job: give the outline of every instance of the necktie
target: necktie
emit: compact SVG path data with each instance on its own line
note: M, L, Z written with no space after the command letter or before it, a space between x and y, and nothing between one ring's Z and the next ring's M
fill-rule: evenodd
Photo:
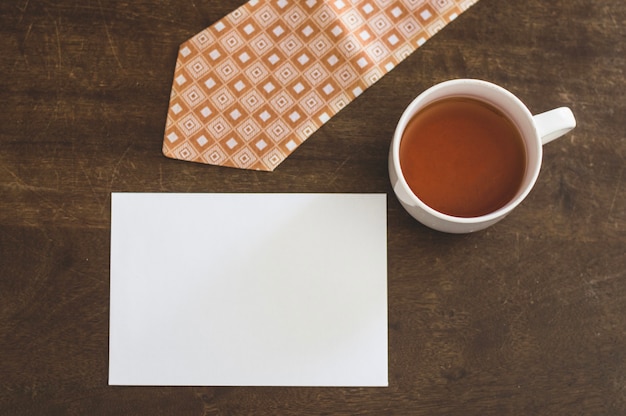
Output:
M168 157L195 162L249 169L271 171L328 120L477 0L251 0L182 44L179 49L163 141L163 153Z

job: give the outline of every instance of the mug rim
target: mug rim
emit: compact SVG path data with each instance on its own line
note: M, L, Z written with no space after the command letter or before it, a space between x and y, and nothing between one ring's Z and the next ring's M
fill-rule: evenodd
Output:
M431 215L447 222L470 225L489 222L504 217L520 204L528 195L532 189L538 177L542 162L543 148L540 138L533 120L533 115L523 102L515 95L506 89L491 82L478 79L462 78L440 82L428 88L418 95L405 109L397 124L394 132L392 148L392 160L398 179L415 206L419 207ZM533 127L533 134L532 141L537 153L537 161L531 166L527 163L527 170L529 166L532 170L526 173L530 179L517 195L503 206L487 214L471 217L463 217L446 214L434 209L417 197L408 184L406 180L400 164L399 150L402 137L408 122L417 112L414 107L422 108L427 105L448 97L443 97L422 103L426 97L441 89L453 87L459 84L469 84L494 90L503 95L518 108L523 116ZM468 97L480 100L482 96L474 96L452 93L449 97ZM520 129L516 118L507 113L507 117ZM528 141L525 135L520 132L527 147ZM492 105L499 106L494 103L488 102Z

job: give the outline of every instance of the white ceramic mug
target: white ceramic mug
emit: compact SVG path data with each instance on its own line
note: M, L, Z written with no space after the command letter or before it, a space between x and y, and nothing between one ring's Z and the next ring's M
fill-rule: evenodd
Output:
M432 87L420 94L406 109L399 121L392 140L389 157L389 175L395 193L402 205L410 215L425 225L436 230L451 233L468 233L484 229L501 220L524 200L536 182L542 162L542 145L547 143L565 134L577 125L574 116L569 108L563 107L533 116L526 106L513 94L500 86L482 80L466 79L458 79L443 82ZM447 215L432 208L419 199L411 190L403 174L400 163L400 143L409 121L424 107L434 102L451 97L473 98L490 104L506 115L518 129L523 139L526 150L526 170L521 186L513 198L504 206L488 214L471 218Z

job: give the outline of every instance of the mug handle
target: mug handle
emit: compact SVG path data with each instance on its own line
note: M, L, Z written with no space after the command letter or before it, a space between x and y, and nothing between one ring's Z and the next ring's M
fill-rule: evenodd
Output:
M539 136L543 145L552 141L560 137L576 127L576 121L572 112L568 107L561 107L533 116L533 117Z

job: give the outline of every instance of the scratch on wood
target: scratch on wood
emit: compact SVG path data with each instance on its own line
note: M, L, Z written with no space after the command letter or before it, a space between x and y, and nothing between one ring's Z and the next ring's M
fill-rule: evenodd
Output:
M47 133L50 128L51 124L58 119L59 112L60 102L61 101L57 100L53 111L50 112L50 116L48 120L48 122L43 131Z
M103 22L103 25L105 30L109 45L114 57L116 60L119 67L123 70L124 68L120 60L115 47L113 43L111 35L108 27L105 20L104 10L102 5L101 0L98 0L98 3Z
M85 177L92 192L94 198L98 204L99 205L105 205L101 203L101 202L97 192L93 185L93 184L83 164L84 163L79 163L81 169Z
M130 144L125 150L116 163L113 169L110 181L109 182L105 200L101 207L101 215L103 214L107 206L107 202L109 199L112 192L115 181L119 173L119 169L122 162L125 158L131 148Z
M24 39L22 43L23 48L24 47L31 33L33 25L33 23L31 23L28 27L28 28L25 34Z
M21 56L27 68L28 66L29 68L29 63L28 58L25 51L26 43L31 33L33 25L33 23L31 23L28 27L25 33L24 38L20 46ZM18 64L19 60L19 57L15 62L14 67Z
M60 213L64 215L68 219L77 222L82 221L78 217L67 211L63 205L56 204L44 196L41 192L59 192L59 189L31 185L27 183L14 172L5 166L3 167L15 180L14 184L20 188L32 192L42 200L44 206L46 206L52 210L55 217Z
M163 183L163 173L162 166L159 166L159 183L160 189L162 192L166 190Z
M26 13L25 12L28 6L30 0L24 0L26 1L22 1L16 6L22 13Z
M58 61L57 68L60 68L62 65L62 59L61 46L59 30L57 21L55 21L55 28L57 43L57 47Z
M343 168L346 163L351 159L352 155L348 155L333 172L331 175L331 178L328 184L331 185L336 181L339 171Z
M112 179L113 181L119 172L119 167L121 163L125 158L131 147L130 144L125 150L117 162L115 166L113 172Z
M521 259L520 237L520 234L521 233L517 232L515 234L516 239L515 246L515 251L517 263L520 263Z
M2 166L4 170L9 173L9 175L13 177L14 181L12 187L15 188L30 191L40 196L39 191L55 192L60 190L58 188L44 187L31 185L27 183L23 180L15 173L12 170L5 166ZM42 195L43 200L44 199Z
M621 187L623 172L623 167L620 171L615 190L611 203L609 211L608 218L611 219L612 217L616 201L619 191Z

